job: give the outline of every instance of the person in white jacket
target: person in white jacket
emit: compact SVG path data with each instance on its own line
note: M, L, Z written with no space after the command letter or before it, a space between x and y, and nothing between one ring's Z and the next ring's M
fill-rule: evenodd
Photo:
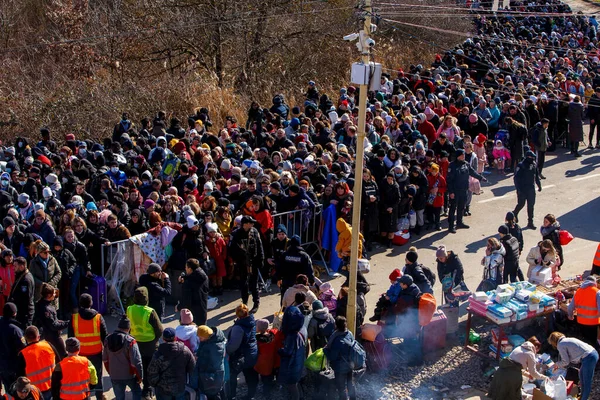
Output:
M520 346L516 348L510 353L509 358L510 359L521 364L524 371L532 380L545 380L546 378L543 374L539 373L536 368L536 354L541 347L541 343L534 336Z
M487 291L495 289L500 284L502 284L504 265L504 257L506 252L502 244L495 238L489 238L487 242L486 253L481 262L482 266L484 266L483 279L477 290Z

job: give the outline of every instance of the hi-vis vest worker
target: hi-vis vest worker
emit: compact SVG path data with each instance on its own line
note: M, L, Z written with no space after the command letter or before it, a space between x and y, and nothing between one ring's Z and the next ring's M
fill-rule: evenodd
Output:
M92 320L84 320L81 316L77 313L73 315L72 322L74 335L80 342L80 354L84 356L95 355L102 352L101 331L101 315L97 314Z
M52 391L53 399L58 400L81 400L89 398L90 389L90 385L96 385L98 382L97 374L93 365L86 357L78 355L80 350L80 343L78 339L72 337L67 339L65 343L68 354L55 368L52 378Z
M600 244L599 244L596 250L592 264L592 269L591 274L596 275L600 275Z
M596 325L600 325L600 307L599 309L600 297L599 290L597 287L596 278L593 276L589 276L582 284L580 288L576 291L573 300L568 307L569 317L573 318L573 311L577 311L577 322L582 325L586 325L591 326Z
M31 384L30 380L26 377L22 377L17 378L17 379L11 388L8 388L3 397L1 395L0 398L7 400L19 400L23 399L30 400L40 400L43 398L40 390L35 386Z
M26 337L30 343L26 348L20 352L25 362L25 373L27 377L33 385L37 386L39 390L43 392L48 391L51 387L51 378L55 367L56 359L56 355L54 350L50 344L44 340L39 341L30 340L27 333L31 333L29 327L26 332ZM39 333L36 327L35 334L39 340Z
M149 322L150 317L153 311L153 309L147 306L137 305L132 305L127 308L126 313L131 322L131 328L130 335L134 337L136 341L144 343L153 341L155 338L155 333L153 328Z

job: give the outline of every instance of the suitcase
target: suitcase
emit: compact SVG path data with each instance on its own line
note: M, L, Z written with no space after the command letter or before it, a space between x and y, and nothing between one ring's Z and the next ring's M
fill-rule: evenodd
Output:
M424 354L444 348L446 345L447 323L447 319L443 311L437 310L434 314L430 323L422 328L421 335L421 342L422 350Z
M441 307L447 319L447 323L446 334L452 334L458 332L459 314L459 307L453 307L449 305Z
M105 278L94 274L92 278L87 279L87 285L82 292L92 295L93 304L92 308L102 315L106 314L107 310L107 287Z
M362 341L362 343L366 353L366 364L368 372L378 372L387 369L389 364L391 351L387 342L382 332L380 332L374 341Z

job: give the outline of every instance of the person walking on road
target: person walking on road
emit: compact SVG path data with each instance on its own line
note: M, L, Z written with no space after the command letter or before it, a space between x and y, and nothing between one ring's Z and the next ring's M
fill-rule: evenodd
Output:
M17 364L17 376L25 376L40 389L44 400L48 400L52 399L51 382L52 373L56 364L61 360L61 357L53 346L45 340L40 340L40 334L38 328L34 326L31 326L26 329L24 334L27 345L18 355Z
M538 191L542 191L540 176L536 163L536 156L532 151L528 151L523 161L518 164L514 177L514 182L517 193L517 204L513 212L516 222L518 222L518 214L527 202L528 223L527 228L532 229L537 229L533 222L534 218L534 209L536 196L535 187L537 184Z
M450 201L450 207L448 219L448 232L452 233L456 233L456 228L461 229L467 229L470 227L463 223L464 212L468 196L469 184L469 176L482 181L487 182L486 178L479 174L474 170L470 164L465 161L465 153L463 149L457 149L455 153L457 159L450 163L448 168L447 183L447 189ZM455 219L457 223L455 227Z
M117 329L107 337L104 343L102 356L104 365L110 377L114 393L116 400L125 400L125 392L128 385L131 391L132 400L141 400L142 396L142 391L141 386L143 375L143 368L142 359L138 345L136 341L129 333L131 328L131 324L129 318L123 317L118 323Z
M194 322L197 326L205 324L207 320L208 306L209 278L201 267L199 260L191 258L187 260L185 267L185 276L179 277L179 283L183 284L183 297L178 308L179 310L186 309L190 310L193 316Z

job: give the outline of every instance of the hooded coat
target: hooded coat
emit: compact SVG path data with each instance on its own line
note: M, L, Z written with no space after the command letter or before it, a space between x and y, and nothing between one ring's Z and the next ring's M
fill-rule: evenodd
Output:
M165 279L155 278L149 274L144 274L140 276L139 282L140 286L144 286L148 289L149 299L149 306L154 309L161 320L165 314L166 297L171 295L171 282L168 276Z
M297 384L301 379L306 357L306 347L307 332L303 325L305 317L297 306L286 307L282 321L282 331L285 336L283 347L278 351L281 358L281 363L278 378L278 382L285 385L290 385Z
M213 334L209 339L200 342L196 353L197 359L202 361L197 362L194 370L190 377L190 386L209 396L213 396L219 393L224 384L225 372L225 367L224 362L226 350L226 339L224 334L218 327L211 327Z
M206 325L208 309L208 293L209 289L208 278L206 274L201 268L197 268L190 274L184 277L182 300L180 304L180 309L187 308L194 314L194 323L199 326Z
M330 314L328 309L324 307L325 308L313 311L312 317L309 323L307 331L308 337L310 340L311 351L314 352L318 349L326 347L329 337L328 332L332 333L335 329L335 318Z
M352 228L343 218L339 218L336 223L336 228L339 234L338 238L338 242L336 246L336 252L341 253L345 252L349 253L351 248L352 234ZM363 244L363 235L359 232L358 251L358 259L362 258Z
M61 270L55 258L50 254L45 262L39 255L31 260L29 270L33 276L35 283L35 302L41 299L41 287L43 283L48 283L57 289L62 276Z
M551 240L557 252L560 259L560 265L564 264L563 251L562 246L560 242L560 225L558 221L556 221L547 227L544 226L540 227L540 232L542 236L542 240Z

